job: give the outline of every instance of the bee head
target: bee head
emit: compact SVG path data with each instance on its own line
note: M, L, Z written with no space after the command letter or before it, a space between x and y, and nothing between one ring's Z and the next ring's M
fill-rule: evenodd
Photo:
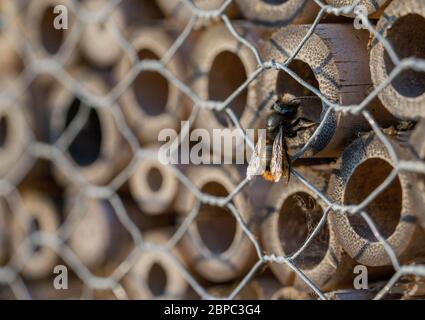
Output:
M283 121L285 120L283 116L279 113L277 113L275 112L268 116L266 125L268 133L269 132L273 132L277 131L282 124Z
M292 120L296 117L298 109L300 105L300 104L299 100L292 100L287 102L283 102L280 98L272 105L272 110L280 114L286 120Z

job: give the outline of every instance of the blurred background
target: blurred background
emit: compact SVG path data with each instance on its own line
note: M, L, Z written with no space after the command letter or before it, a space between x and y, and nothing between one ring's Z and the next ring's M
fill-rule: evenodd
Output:
M329 299L420 299L424 297L425 162L425 3L420 0L307 0L0 0L0 299L269 299L292 300ZM264 129L275 100L285 104L299 98L295 134L281 140L291 161L291 177L272 184L260 176L248 180L247 167L257 141L240 130L220 132L221 145L212 149L214 129ZM171 153L178 156L178 164L164 165L158 158L158 149L173 141ZM238 142L247 154L245 164L236 164ZM206 160L202 163L181 164L192 154ZM231 156L220 155L228 141L234 141ZM176 136L170 141L167 130L174 130Z

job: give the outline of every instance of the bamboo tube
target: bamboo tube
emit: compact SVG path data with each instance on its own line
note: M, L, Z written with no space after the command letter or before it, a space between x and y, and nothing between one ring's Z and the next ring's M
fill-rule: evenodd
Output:
M16 76L16 74L21 70L18 70L22 62L19 53L19 48L18 44L19 40L17 24L15 20L17 15L17 10L16 5L14 1L8 0L4 0L0 5L0 14L6 22L3 22L3 26L0 27L0 52L2 53L0 56L0 78L11 74Z
M285 287L275 292L271 298L273 300L295 300L293 301L302 300L312 300L312 298L308 293L301 291L296 288L292 287Z
M146 25L158 20L164 18L164 16L156 1L148 0L123 0L120 7L123 12L125 17L126 25L129 27L144 25Z
M261 228L262 240L266 252L279 256L291 256L297 252L315 229L322 217L326 206L318 195L297 179L293 178L289 185L277 184L271 189L266 206L269 210ZM293 262L296 266L321 289L327 291L342 285L347 281L352 270L353 261L344 252L337 240L333 226L328 219L327 223L309 245ZM287 265L273 263L270 268L283 285L294 285L299 288L306 288L307 286ZM323 193L326 181L311 173L307 172L303 175Z
M91 269L96 269L103 265L108 261L116 260L120 250L123 248L122 244L124 239L122 229L112 208L106 201L85 198L82 207L82 215L79 215L79 221L76 223L75 228L69 240L70 247L85 266ZM76 204L74 198L68 199L68 215Z
M132 176L131 176L129 181L131 194L143 212L152 215L156 215L169 212L177 195L179 183L174 173L169 167L162 165L159 160L143 159Z
M68 289L64 290L58 290L54 288L51 281L42 281L44 280L37 281L27 284L28 289L30 293L32 300L79 300L81 296L83 286L80 280L74 279L70 277L68 284Z
M237 89L246 81L248 76L255 72L258 66L253 52L241 44L230 32L225 25L220 24L212 27L203 32L195 45L193 56L194 71L192 86L195 92L204 100L224 101ZM239 119L243 128L250 128L249 126L254 120L256 106L255 81L248 87L248 91L243 92L231 105L231 108ZM226 119L220 117L218 113L214 113L209 110L201 110L196 125L210 130L227 127ZM255 32L253 28L245 23L236 23L237 29L247 35L248 30ZM249 37L256 39L257 35L250 33Z
M235 300L270 300L274 292L280 288L279 282L274 278L270 276L262 275L256 277L246 284L235 298ZM208 288L207 291L210 295L217 299L221 299L229 297L235 289L238 283L230 285L218 285Z
M385 190L364 210L374 222L381 234L394 251L401 263L410 259L423 250L423 232L417 223L416 212L421 209L414 200L414 189L416 184L415 175L407 172L399 172L396 180ZM340 167L331 178L330 186L332 186L330 193L336 202L346 205L355 205L359 204L381 185L393 170L395 165L383 143L372 135L368 135L357 140L346 149L339 163ZM329 218L334 226L338 240L348 254L361 264L368 266L391 266L391 261L382 243L378 241L365 221L359 215L349 216L334 211ZM412 156L410 152L393 142L394 147L400 159L409 160Z
M2 301L15 300L17 299L17 297L10 287L11 286L6 286L2 285L0 292L0 298Z
M263 275L265 276L259 276L253 279L241 292L238 296L238 299L243 300L270 300L275 292L280 288L279 282L273 277Z
M86 25L80 42L81 50L90 63L100 67L107 67L112 65L118 61L123 53L123 50L117 38L114 33L115 28L119 32L124 31L125 19L120 7L117 7L105 21L94 22L90 22ZM92 13L100 11L107 6L108 1L102 0L85 0L82 4L83 8Z
M132 196L123 196L122 199L124 207L131 220L142 233L151 229L161 229L175 224L175 219L176 213L173 211L171 211L166 214L157 215L150 214L145 211L142 211L140 207Z
M207 291L208 294L214 298L212 299L220 299L228 297L232 292L234 290L234 286L230 285L213 285L215 286L208 287L206 291Z
M22 22L31 44L34 55L38 58L47 58L58 54L60 50L71 34L75 22L75 18L70 10L71 5L69 0L40 0L38 1L30 1L26 10L26 15ZM54 23L59 14L54 12L54 8L59 5L64 6L68 9L68 29L56 29Z
M359 290L353 289L347 289L330 292L325 294L329 300L346 300L350 301L355 300L355 301L366 300L373 300L380 291L384 288L388 281L380 281L382 282L370 283L368 289ZM400 300L401 296L399 293L395 292L396 290L391 289L389 293L385 296L384 300Z
M352 289L350 290L343 290L331 292L327 294L328 299L331 300L341 300L352 301L371 300L380 292L377 290L373 290L375 289L369 290L358 290Z
M8 241L9 236L8 232L9 228L9 224L8 213L9 213L3 200L1 201L0 202L0 265L2 265L7 259L9 254L10 254L7 241Z
M423 300L425 296L425 281L422 277L415 275L409 275L400 280L390 291L390 295L402 295L401 300Z
M140 141L144 143L157 142L159 132L164 128L171 129L177 129L180 121L184 115L185 109L182 105L182 97L178 88L159 73L151 71L142 71L135 79L132 86L123 94L121 100L124 112L130 126L138 136ZM143 27L136 31L132 41L132 45L138 53L140 60L148 59L153 60L161 59L172 45L172 41L168 34L160 27ZM118 66L116 72L117 81L121 81L127 78L130 71L134 65L127 57L123 57ZM167 69L176 77L182 80L184 76L183 66L180 58L177 54L167 65Z
M65 155L74 165L82 176L89 182L95 184L103 184L113 177L117 169L123 165L127 158L127 153L112 112L106 106L101 108L91 108L88 120L86 124L72 142ZM77 96L60 85L57 85L50 94L48 103L51 110L51 123L50 125L51 137L55 142L72 122L77 115L81 108L86 108ZM76 72L76 78L84 85L87 90L96 95L103 95L107 93L107 88L105 83L95 75L81 72ZM55 177L63 184L67 184L70 182L68 177L58 167L54 171ZM120 156L116 156L119 152Z
M321 24L315 31L289 66L301 78L317 89L331 102L343 105L358 104L365 99L371 86L370 73L367 67L368 55L366 49L369 35L367 31L353 30L351 25L333 24ZM331 111L323 127L317 137L306 151L303 157L334 157L338 155L346 144L361 130L368 129L368 125L363 117L349 114L338 113ZM263 75L258 83L261 104L267 111L278 95L313 96L315 95L299 83L284 71L270 70ZM293 54L308 32L310 26L291 26L278 30L262 47L265 60L274 60L283 64ZM300 108L301 114L312 121L316 122L317 126L300 131L295 138L288 139L289 153L292 155L307 143L317 128L327 109L320 100L314 101L306 100ZM380 123L385 124L390 123L392 119L376 99L369 107L369 110Z
M390 0L361 0L358 4L358 6L362 6L366 8L370 19L374 19L379 18L382 13L384 8L392 1ZM336 8L339 8L347 6L352 6L355 2L355 0L326 0L326 3ZM349 17L353 17L356 15L353 13L345 15Z
M254 0L250 1L242 0L236 0L244 16L248 19L254 22L262 25L275 27L280 26L284 26L292 24L297 24L312 23L318 14L320 8L314 1L302 0Z
M425 161L425 139L424 141L425 133L425 120L422 119L417 125L410 139L410 143L420 160ZM416 191L414 195L417 197L417 202L420 207L418 212L417 210L417 215L422 226L425 230L425 212L424 208L425 200L425 174L421 174L416 177L418 182L415 188Z
M3 54L0 57L0 78L2 78L6 75L13 74L17 68L19 58L14 47L10 39L0 30L0 50Z
M14 213L12 224L11 243L12 241L13 254L17 254L16 258L19 264L23 264L22 274L29 279L39 279L51 275L58 260L56 253L51 248L42 246L35 246L30 243L23 243L26 237L29 237L32 233L36 231L54 235L60 223L59 217L59 213L57 209L50 198L39 193L26 191L21 193L23 208ZM26 259L27 255L30 258Z
M205 204L201 206L197 217L191 225L182 240L182 249L194 269L207 280L218 283L233 280L247 272L254 262L256 257L254 247L252 243L230 211L226 209ZM241 179L235 167L193 167L188 170L187 176L198 189L207 194L224 198L234 191ZM256 233L252 208L244 191L234 197L233 203L244 221ZM179 195L177 208L182 220L190 214L197 202L195 195L188 190L184 190Z
M238 41L222 23L209 28L201 34L196 43L193 55L193 62L192 89L202 100L225 101L258 69L258 63L252 51ZM230 109L234 112L243 129L252 129L257 120L258 112L256 88L257 81L255 79L230 105ZM230 141L234 150L245 142L238 134L236 144L234 142L234 131L236 127L224 111L220 112L204 109L199 109L199 114L195 123L195 127L203 128L213 134L213 130L229 128L230 132L224 131L220 132L224 137L224 141ZM239 22L234 22L235 28L252 43L258 43L260 35L250 24Z
M379 21L377 27L378 32L389 41L397 54L401 59L408 58L425 58L425 2L409 0L404 1L394 0L387 8L384 14ZM425 103L425 73L412 70L406 70L401 73L381 92L379 96L383 104L391 113L400 118L407 119L412 119L425 116L425 112L423 106ZM375 39L370 55L370 68L374 85L378 86L388 79L391 72L396 68L386 50L381 42Z
M178 23L182 25L186 25L189 21L193 14L190 8L183 1L177 0L157 0L158 5L169 19L174 19ZM193 3L196 8L203 10L215 10L219 9L225 2L225 0L194 0ZM237 14L237 10L236 6L233 2L225 12L228 17L235 17ZM203 26L207 26L211 20L199 18L195 25L195 29Z
M27 121L27 110L25 109L27 101L25 94L22 94L22 88L18 85L11 87L6 85L8 79L4 79L0 82L0 86L4 84L11 96L17 98L15 105L1 109L0 112L0 176L3 176L9 173L13 167L22 157L26 155L25 152L31 140L31 130Z
M125 282L129 289L131 299L184 299L188 292L189 286L181 273L177 268L173 259L170 255L172 255L182 263L184 264L184 259L176 248L170 253L158 252L156 251L142 252L134 267L131 269ZM149 243L157 245L165 245L172 235L169 229L160 229L158 230L152 230L146 233L144 240Z

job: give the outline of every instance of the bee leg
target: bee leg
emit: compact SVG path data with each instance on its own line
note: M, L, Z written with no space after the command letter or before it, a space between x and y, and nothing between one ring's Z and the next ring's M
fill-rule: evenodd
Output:
M288 135L289 138L296 138L297 136L297 131L293 130L292 129Z
M293 130L296 132L303 130L305 130L313 127L316 126L316 123L310 120L302 118L298 118L300 119L297 119L293 126Z

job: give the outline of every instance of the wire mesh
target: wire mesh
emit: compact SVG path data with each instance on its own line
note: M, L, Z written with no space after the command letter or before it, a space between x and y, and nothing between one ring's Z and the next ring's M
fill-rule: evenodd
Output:
M81 298L90 298L94 290L111 290L118 299L125 299L129 296L120 282L135 264L138 256L144 252L163 252L174 260L180 273L195 292L203 299L214 299L183 264L173 256L172 250L196 218L201 204L208 204L228 209L255 247L258 259L253 267L225 299L234 299L262 267L271 263L286 264L323 300L329 297L293 263L325 226L329 212L336 211L346 215L358 215L365 221L374 235L384 247L396 272L374 299L382 299L401 277L408 275L425 276L425 265L402 265L394 251L381 234L365 208L396 179L398 172L411 172L425 175L425 163L418 161L407 161L399 159L393 146L367 108L380 92L405 70L425 71L425 61L414 57L400 59L389 42L376 30L374 26L362 12L355 13L372 35L382 43L395 67L386 81L376 88L358 105L343 106L328 100L322 93L292 71L289 66L326 14L337 15L354 12L357 3L350 7L335 8L317 0L313 0L321 9L309 31L292 56L283 63L264 61L258 49L238 32L225 12L234 0L226 0L219 9L210 11L201 10L188 0L181 0L193 14L187 25L164 56L157 60L136 61L125 78L104 96L97 96L90 92L64 68L72 52L76 49L83 31L82 24L96 23L110 17L114 8L120 4L121 0L111 0L99 13L88 12L75 0L70 0L70 9L76 17L76 22L72 30L73 36L69 37L59 53L52 58L40 59L34 55L30 42L23 37L18 43L17 50L25 65L15 82L9 83L0 93L1 108L17 108L19 104L9 103L18 100L21 90L27 90L37 76L48 74L53 77L83 102L85 106L110 109L121 134L132 148L133 159L107 186L97 186L85 181L77 169L64 154L70 142L86 118L83 107L73 122L75 126L70 126L55 143L38 142L33 132L29 144L21 158L0 181L0 194L10 208L23 208L22 199L18 187L37 160L44 159L56 165L78 191L77 198L84 197L106 200L112 206L120 223L127 229L134 243L134 248L126 259L120 263L109 277L100 277L93 275L68 246L66 242L78 219L80 202L76 201L71 214L53 235L37 231L31 232L24 241L36 245L49 247L66 262L84 284L85 289ZM257 239L232 202L233 198L250 184L245 178L232 193L224 198L202 193L192 184L178 167L171 168L178 180L196 196L198 203L165 245L158 245L144 241L144 235L131 220L117 191L130 177L141 160L148 158L155 158L156 154L141 146L134 134L129 128L117 100L143 70L158 72L190 99L195 109L205 108L227 114L237 128L241 127L236 115L228 106L258 77L270 70L282 70L303 86L319 97L329 108L322 122L334 111L338 113L361 114L368 122L378 138L382 141L396 164L393 171L385 181L361 203L348 206L337 204L294 169L293 174L327 205L322 219L300 249L290 256L266 255ZM193 31L199 19L221 20L235 38L255 55L258 67L235 92L224 101L207 101L200 98L188 84L184 83L167 69L167 65ZM17 261L16 252L7 264L0 268L0 283L10 288L18 299L30 299L31 295L21 274L30 257ZM131 57L137 56L117 23L113 23L110 31L125 52ZM23 27L14 16L2 16L2 28L7 32L13 26ZM320 125L308 144L296 155L300 157L321 130ZM19 82L24 86L18 90L9 90ZM253 140L248 143L253 148Z

